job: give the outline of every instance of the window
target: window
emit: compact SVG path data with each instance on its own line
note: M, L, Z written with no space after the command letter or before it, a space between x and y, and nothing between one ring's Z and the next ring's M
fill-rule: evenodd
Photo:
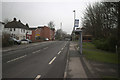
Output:
M25 34L25 29L24 32Z
M10 31L12 31L12 28L10 28Z
M15 27L14 30L15 32Z

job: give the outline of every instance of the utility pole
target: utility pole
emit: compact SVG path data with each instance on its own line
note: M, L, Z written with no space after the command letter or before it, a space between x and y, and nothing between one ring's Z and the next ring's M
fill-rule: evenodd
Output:
M77 11L73 10L74 14L74 23L72 35L72 39L75 40L75 24L76 12Z

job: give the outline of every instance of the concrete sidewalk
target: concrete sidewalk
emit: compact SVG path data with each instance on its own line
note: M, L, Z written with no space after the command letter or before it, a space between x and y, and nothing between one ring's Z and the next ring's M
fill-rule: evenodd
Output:
M80 57L80 52L79 54L75 48L76 45L78 45L74 42L70 42L69 51L68 59L67 68L67 73L66 78L87 78L87 75L83 67Z

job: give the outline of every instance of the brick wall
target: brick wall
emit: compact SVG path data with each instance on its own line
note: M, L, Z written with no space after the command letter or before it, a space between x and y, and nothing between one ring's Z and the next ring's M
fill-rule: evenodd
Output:
M43 38L48 38L50 40L54 40L54 38L55 30L51 30L49 27L45 26L44 27L40 27L35 30L32 30L32 41L35 42L39 41L43 41ZM40 40L36 40L36 36L38 36L39 37L40 35Z

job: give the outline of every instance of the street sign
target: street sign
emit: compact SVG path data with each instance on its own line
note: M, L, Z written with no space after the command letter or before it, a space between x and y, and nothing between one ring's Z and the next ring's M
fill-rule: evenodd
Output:
M79 27L79 19L75 19L75 22L74 27Z

